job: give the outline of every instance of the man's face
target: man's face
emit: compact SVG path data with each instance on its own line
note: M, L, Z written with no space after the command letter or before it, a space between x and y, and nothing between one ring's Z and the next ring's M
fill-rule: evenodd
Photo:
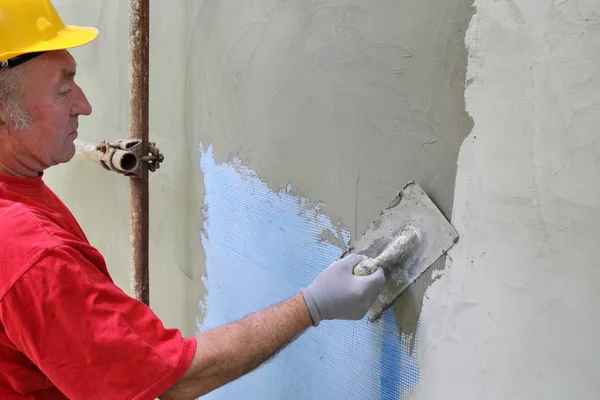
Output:
M44 54L33 60L27 62L22 65L23 97L23 105L33 122L30 126L22 130L10 133L14 148L25 158L20 161L30 168L40 171L57 164L69 161L75 155L75 147L73 141L77 138L78 116L91 114L91 106L80 87L75 82L76 64L72 56L66 51L57 51Z

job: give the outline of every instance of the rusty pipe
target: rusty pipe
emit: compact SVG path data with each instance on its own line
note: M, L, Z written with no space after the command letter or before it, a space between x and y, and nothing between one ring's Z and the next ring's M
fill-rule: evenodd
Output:
M148 149L149 143L149 28L150 0L130 0L130 7L129 11L130 25L130 138L141 140L142 149ZM139 176L130 178L131 260L130 280L131 290L135 297L149 306L149 196L148 163L142 161Z

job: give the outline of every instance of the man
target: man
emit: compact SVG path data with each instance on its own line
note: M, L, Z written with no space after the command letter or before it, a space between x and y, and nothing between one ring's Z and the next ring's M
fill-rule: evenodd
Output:
M42 181L44 169L69 161L74 155L79 115L91 115L92 109L82 90L75 82L76 63L66 49L86 44L98 35L97 29L65 26L49 0L0 0L0 399L112 399L194 399L238 378L259 366L306 329L327 319L362 319L381 290L384 279L382 270L369 277L355 277L350 270L363 258L354 255L334 263L317 277L314 282L291 299L241 320L195 337L183 338L178 330L166 329L148 307L127 295L113 284L100 253L91 246L71 213Z

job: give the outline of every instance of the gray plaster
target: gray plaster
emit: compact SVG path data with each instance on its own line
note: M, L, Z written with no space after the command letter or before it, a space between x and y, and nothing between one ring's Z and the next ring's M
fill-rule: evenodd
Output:
M477 12L473 18L466 39L469 50L468 78L472 82L466 89L467 110L476 122L472 134L463 144L460 153L452 222L462 237L449 253L449 266L427 293L420 322L418 354L421 378L417 392L411 399L595 399L600 392L598 373L600 369L600 331L598 239L600 235L600 142L598 132L600 120L600 3L595 0L562 1L542 0L476 0Z
M416 179L448 218L451 211L458 149L473 125L464 108L464 92L467 57L464 36L471 14L471 0L399 1L205 1L194 6L189 18L194 20L189 42L185 115L188 132L197 132L204 143L213 143L216 161L225 161L234 153L275 190L290 183L305 196L322 201L329 216L347 226L356 238L408 181ZM414 285L412 294L398 305L399 322L405 331L415 332L423 291L431 275L425 274L422 281ZM433 268L444 267L442 259Z

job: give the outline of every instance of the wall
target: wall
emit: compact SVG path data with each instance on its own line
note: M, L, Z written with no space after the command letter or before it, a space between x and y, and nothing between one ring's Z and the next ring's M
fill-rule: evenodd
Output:
M353 1L349 2L303 1L211 1L198 5L188 48L186 122L202 143L201 167L205 181L203 246L205 254L207 296L200 301L206 317L198 325L201 331L229 322L294 294L344 251L350 238L360 233L409 180L417 179L449 217L458 149L472 126L464 108L464 87L467 57L463 39L471 13L468 1L436 1L423 6L422 2ZM330 323L309 332L269 365L208 397L213 398L236 398L252 393L252 398L399 398L411 392L420 375L415 353L420 305L431 274L426 274L379 323Z
M419 362L421 377L416 399L595 399L600 395L598 344L600 310L597 305L600 270L596 251L600 228L600 166L598 128L600 120L600 4L593 1L498 1L476 0L477 12L471 22L466 40L469 50L467 109L474 121L474 128L460 151L453 215L453 223L461 235L460 242L451 252L445 273L427 292L419 333Z
M210 396L222 399L249 392L257 398L405 398L417 399L596 398L600 388L594 379L599 366L595 343L600 329L594 300L599 277L592 247L599 232L599 142L593 128L598 125L599 6L591 0L477 0L473 0L337 1L202 1L152 2L151 136L168 158L152 179L151 305L164 322L191 334L225 323L292 295L341 254L351 239L356 237L408 180L417 179L462 235L447 261L441 260L377 323L327 323L295 342L272 364ZM80 66L78 79L95 107L94 115L81 121L82 139L91 141L127 137L127 1L54 1L66 21L100 26L102 33L97 43L74 51ZM47 181L71 207L95 245L106 255L110 270L119 286L128 288L127 180L78 159L48 172Z
M216 162L225 162L235 155L274 191L290 183L302 195L321 202L331 220L348 228L353 236L361 232L407 181L417 179L448 217L451 209L458 147L471 128L471 122L464 110L464 89L466 58L464 36L472 10L469 1L432 1L423 7L422 2L359 1L345 2L309 1L203 2L191 15L195 19L189 45L187 77L188 124L205 144L212 144ZM415 336L421 301L429 275L398 303L398 322L402 331Z

